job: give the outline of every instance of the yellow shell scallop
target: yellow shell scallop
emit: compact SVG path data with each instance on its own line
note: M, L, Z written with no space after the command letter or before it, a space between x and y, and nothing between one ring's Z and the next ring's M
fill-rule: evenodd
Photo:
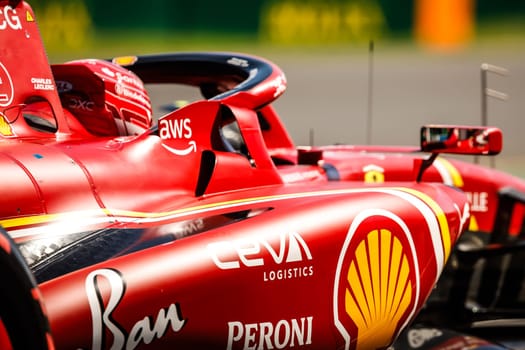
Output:
M358 329L357 349L381 348L390 343L400 321L410 305L413 287L409 278L410 272L410 265L406 254L403 250L403 246L397 237L393 236L389 230L372 230L357 247L355 256L350 263L347 275L347 285L345 297L345 309L349 316L355 323Z

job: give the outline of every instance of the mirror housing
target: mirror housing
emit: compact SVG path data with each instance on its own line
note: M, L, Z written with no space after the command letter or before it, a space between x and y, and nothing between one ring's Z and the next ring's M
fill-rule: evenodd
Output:
M502 131L494 127L484 127L441 125L428 125L421 128L420 141L421 151L433 153L444 153L474 155L495 155L501 152L502 148Z

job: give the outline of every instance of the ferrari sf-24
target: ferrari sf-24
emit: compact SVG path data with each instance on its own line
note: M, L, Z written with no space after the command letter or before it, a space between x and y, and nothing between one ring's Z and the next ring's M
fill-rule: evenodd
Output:
M420 315L461 235L471 227L489 237L497 219L498 193L502 183L513 186L512 203L517 209L508 219L508 237L519 237L521 181L503 173L491 182L477 177L478 167L445 161L438 153L493 155L502 147L501 130L489 127L423 126L420 148L379 150L353 147L296 148L271 104L286 90L286 77L276 65L258 57L228 53L190 53L121 57L110 60L87 59L49 66L32 9L24 1L0 1L0 170L3 181L0 209L2 274L0 338L1 348L116 349L154 348L205 349L373 349L386 348ZM196 87L203 97L154 119L149 96L144 84L183 84ZM483 192L485 207L476 214L471 198ZM376 165L378 150L387 156Z

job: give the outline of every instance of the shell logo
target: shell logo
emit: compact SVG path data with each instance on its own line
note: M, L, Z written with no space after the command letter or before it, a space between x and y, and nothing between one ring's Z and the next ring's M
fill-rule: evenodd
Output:
M419 275L417 257L408 227L401 218L389 211L371 208L360 213L352 223L339 258L336 274L334 293L334 310L335 324L345 341L345 349L366 349L387 347L415 311L416 301L419 297Z

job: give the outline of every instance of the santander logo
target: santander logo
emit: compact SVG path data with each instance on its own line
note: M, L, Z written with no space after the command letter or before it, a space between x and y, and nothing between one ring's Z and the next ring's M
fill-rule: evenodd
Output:
M123 278L119 272L115 270L105 268L93 271L88 275L85 281L85 288L91 312L92 324L92 350L111 348L115 350L120 349L134 349L143 344L149 344L165 336L168 332L177 333L184 328L186 321L183 317L178 303L172 303L168 307L159 309L155 318L148 315L142 317L132 326L130 330L126 330L113 316L124 296L126 287ZM109 296L101 292L101 285L109 285ZM112 345L107 341L112 338ZM111 337L106 336L109 331Z

